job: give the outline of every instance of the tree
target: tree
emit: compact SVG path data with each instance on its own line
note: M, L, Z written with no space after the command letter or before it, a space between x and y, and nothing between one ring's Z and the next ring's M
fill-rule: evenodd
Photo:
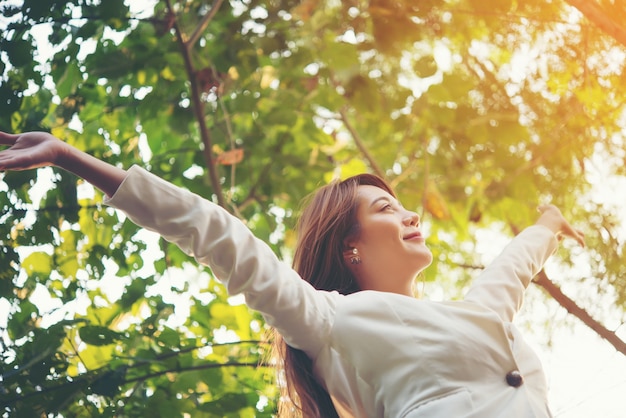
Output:
M459 294L481 263L474 250L474 232L481 228L499 228L509 232L532 222L537 201L550 200L586 225L592 276L577 278L615 295L615 305L623 309L626 299L624 239L619 233L619 209L594 204L590 176L599 158L608 174L623 178L625 157L623 84L624 48L565 3L489 1L286 1L158 1L139 9L136 2L68 0L2 5L6 26L0 36L0 129L11 131L46 129L85 151L123 166L140 163L162 177L219 203L242 219L286 261L294 242L292 229L302 197L331 178L371 170L389 179L406 206L421 211L436 262L422 280L450 277L438 283L451 297ZM0 266L0 294L8 315L2 349L0 399L6 415L31 416L45 412L73 416L149 415L153 410L169 416L271 416L276 394L266 362L262 318L231 299L209 273L190 270L191 259L161 240L157 249L139 229L102 204L102 196L64 171L5 173L0 191ZM50 57L37 56L42 35L54 48ZM42 197L28 191L35 185ZM574 262L562 253L564 264Z

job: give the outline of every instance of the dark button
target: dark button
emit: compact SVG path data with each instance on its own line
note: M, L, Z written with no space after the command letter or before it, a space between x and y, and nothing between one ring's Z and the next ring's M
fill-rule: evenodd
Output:
M506 380L508 384L509 385L513 387L518 387L522 385L523 383L523 378L519 371L515 370L509 372L506 376Z

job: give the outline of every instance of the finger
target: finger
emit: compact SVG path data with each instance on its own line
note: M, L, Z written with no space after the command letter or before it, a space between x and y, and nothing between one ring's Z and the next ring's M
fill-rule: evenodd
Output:
M579 245L584 248L585 246L584 234L582 231L575 229L568 224L566 224L566 228L564 232L570 237L577 241Z
M8 170L12 169L11 168L11 158L5 158L0 155L0 172Z
M580 231L576 230L573 228L569 227L569 235L574 239L583 247L585 246L584 237L584 236Z
M578 230L575 230L575 231L577 235L576 239L579 244L580 244L584 249L586 245L585 242L585 235L582 231Z
M539 205L537 208L538 211L543 214L545 212L549 210L552 210L557 209L554 205L548 204L541 204L543 205Z
M14 158L10 157L0 157L0 171L3 171L15 169L15 163Z
M0 145L11 145L15 144L16 140L18 139L19 135L15 134L10 134L0 131Z

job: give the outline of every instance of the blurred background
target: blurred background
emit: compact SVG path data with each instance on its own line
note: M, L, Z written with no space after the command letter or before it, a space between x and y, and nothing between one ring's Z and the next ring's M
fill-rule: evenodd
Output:
M288 263L294 243L293 227L303 196L332 179L369 171L388 179L406 207L418 212L435 257L433 265L416 281L420 297L437 300L461 298L471 280L517 232L536 220L538 203L553 203L586 235L587 249L566 241L530 288L517 323L544 361L551 389L550 399L556 418L621 417L626 407L626 329L624 325L626 301L626 76L626 6L619 0L566 1L450 0L302 0L127 1L121 0L0 0L0 131L45 130L97 157L126 168L136 163L160 176L216 202L240 218ZM3 417L65 416L271 417L278 391L266 359L265 324L259 315L248 310L240 297L230 297L211 275L174 247L126 221L122 215L103 205L103 195L66 171L50 168L0 174L0 405Z

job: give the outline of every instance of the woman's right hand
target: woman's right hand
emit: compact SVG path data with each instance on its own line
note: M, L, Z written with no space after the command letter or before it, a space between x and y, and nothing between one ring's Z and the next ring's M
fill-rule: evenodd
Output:
M58 161L67 150L69 146L59 139L48 133L42 132L29 132L21 134L11 134L0 132L0 145L7 145L10 147L0 151L0 171L11 170L23 170L53 165L57 165Z
M126 175L126 170L109 164L79 150L69 145L50 134L43 132L31 132L19 134L8 134L0 131L0 146L5 145L10 147L0 151L0 171L11 170L23 170L54 165L71 172L84 179L110 196L114 194Z

